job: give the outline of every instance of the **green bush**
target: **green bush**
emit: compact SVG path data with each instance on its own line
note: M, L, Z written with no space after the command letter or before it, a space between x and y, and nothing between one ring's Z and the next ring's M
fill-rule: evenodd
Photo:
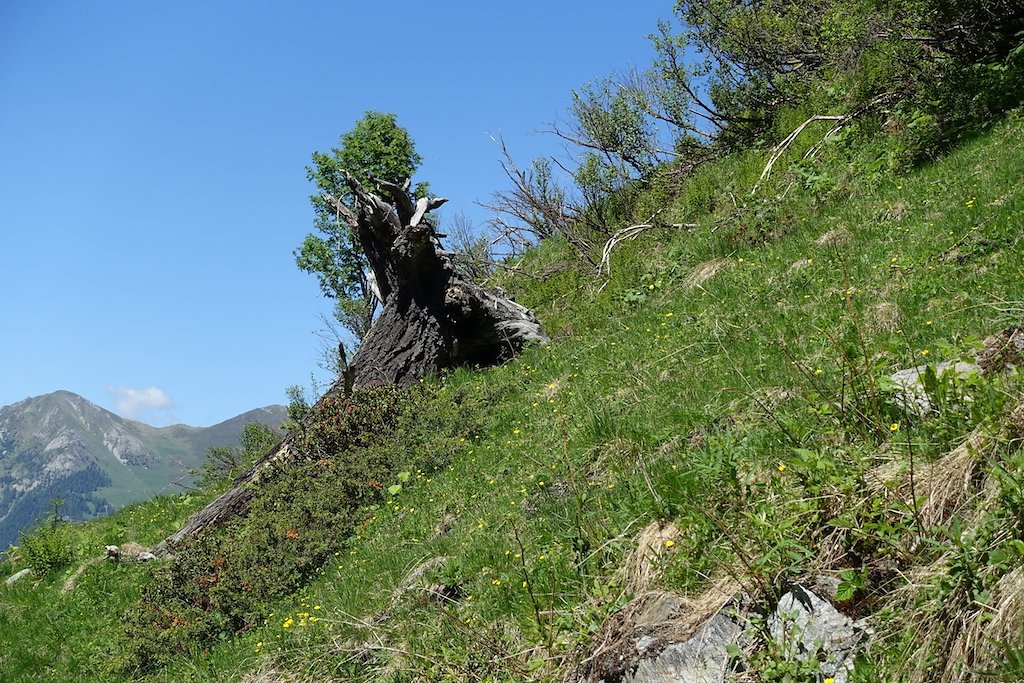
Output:
M433 471L449 460L453 444L472 427L472 412L464 397L455 396L453 402L432 399L426 389L407 390L389 386L356 390L350 397L326 397L313 406L298 431L292 434L292 446L300 455L299 461L281 465L261 479L247 515L216 531L197 537L179 549L171 563L156 570L153 583L126 615L127 626L114 667L126 672L149 671L165 665L181 654L191 653L262 624L272 603L296 592L315 578L330 558L343 549L354 530L370 516L399 470Z
M55 501L52 512L28 532L22 534L19 548L28 565L37 574L43 576L70 565L74 558L74 550L71 536L66 525L59 517L61 501Z

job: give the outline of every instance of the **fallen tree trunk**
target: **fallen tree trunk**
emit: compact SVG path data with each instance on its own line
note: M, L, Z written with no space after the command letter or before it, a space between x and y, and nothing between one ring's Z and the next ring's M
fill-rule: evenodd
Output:
M445 369L462 365L491 365L509 360L527 344L548 342L533 312L496 291L486 289L460 276L454 269L450 253L443 250L436 232L425 216L446 201L440 198L426 198L413 202L404 186L375 181L390 194L393 205L365 188L350 175L346 178L355 198L354 211L329 194L326 199L355 232L371 266L384 308L350 363L324 397L350 392L352 388L384 384L406 386ZM288 436L232 483L232 488L204 508L154 550L158 554L168 552L182 540L218 526L247 511L261 479L276 466L305 459Z

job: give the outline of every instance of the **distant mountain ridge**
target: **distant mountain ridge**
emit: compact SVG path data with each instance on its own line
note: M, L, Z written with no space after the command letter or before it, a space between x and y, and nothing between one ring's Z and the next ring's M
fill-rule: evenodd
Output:
M62 390L28 399L0 408L0 549L17 540L18 532L30 525L50 508L54 498L63 500L62 516L80 520L108 514L128 503L143 500L179 484L186 485L193 481L190 472L202 466L211 447L236 445L245 423L259 422L279 430L286 417L286 409L279 405L257 408L210 427L200 428L180 424L159 428L122 418L71 392Z

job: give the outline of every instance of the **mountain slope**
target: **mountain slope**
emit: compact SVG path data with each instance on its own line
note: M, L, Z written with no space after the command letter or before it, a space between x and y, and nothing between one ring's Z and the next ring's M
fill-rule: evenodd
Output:
M192 481L190 473L204 462L210 447L236 444L245 423L260 422L278 429L286 416L282 405L256 409L205 429L180 425L158 428L120 417L71 392L58 391L0 408L0 546L15 542L18 533L46 511L54 498L63 500L62 515L74 519L86 519L111 512L130 502L146 499L177 483L186 485Z
M457 371L416 391L406 419L350 450L314 440L316 457L268 476L249 515L156 563L95 562L105 544L135 542L151 548L218 491L158 498L88 524L59 526L54 533L77 551L73 562L0 590L0 677L5 680L210 681L594 681L582 671L637 596L652 589L688 598L688 624L709 616L706 597L728 578L768 610L786 587L818 577L836 582L837 603L873 630L857 659L855 681L989 680L989 669L1020 681L1009 658L1024 650L1019 582L1024 570L1024 388L1020 374L933 379L928 413L909 412L889 378L894 371L936 361L970 360L988 334L1021 324L1024 118L1014 116L937 162L896 177L876 171L870 146L814 168L832 189L781 180L769 213L737 212L732 202L758 179L764 156L729 158L694 181L713 208L687 215L693 193L665 198L667 220L697 220L695 230L652 230L615 248L610 278L595 281L586 266L508 283L518 298L536 309L555 341L497 369ZM779 647L751 654L743 681L825 680ZM379 415L380 401L336 406L308 425L310 435L351 435L351 412ZM566 255L566 244L550 240L529 256L522 270L537 274ZM346 466L391 466L388 476L336 477ZM3 578L33 565L17 552L0 569ZM353 488L363 507L344 510Z

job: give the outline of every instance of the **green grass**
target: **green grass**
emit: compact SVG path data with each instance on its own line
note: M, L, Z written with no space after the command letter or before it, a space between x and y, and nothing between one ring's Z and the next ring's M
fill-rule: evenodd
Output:
M718 576L731 573L765 602L789 584L819 570L842 575L860 606L887 635L864 654L877 680L901 680L908 653L943 654L930 635L894 614L890 600L902 572L934 566L948 547L962 549L961 574L938 570L915 599L921 610L959 604L965 617L977 611L960 597L969 573L980 597L1021 564L1008 541L1020 540L1022 507L1010 494L1021 463L1012 439L988 455L980 470L1003 492L979 519L970 509L960 513L980 525L972 541L952 540L952 521L924 529L917 508L867 486L883 464L927 466L980 427L999 434L1002 415L1022 398L1016 378L974 382L971 401L951 386L938 414L916 419L887 401L882 379L899 368L971 356L982 338L1022 319L1024 121L1013 117L938 162L898 177L885 172L885 139L855 148L835 145L818 164L784 167L814 140L801 140L755 199L748 196L766 155L750 152L723 160L674 194L666 220L697 221L696 230L656 229L615 249L609 281L570 269L542 281L523 279L503 283L522 302L535 308L554 339L548 347L529 349L512 364L484 371L461 369L432 384L433 420L445 421L454 436L422 448L445 453L439 470L411 471L401 489L368 507L353 537L334 539L338 550L306 587L288 599L267 604L242 632L198 646L150 675L155 680L239 680L249 671L293 672L301 680L556 680L580 658L604 619L632 596L620 571L642 528L661 519L679 530L656 564L657 586L696 595ZM86 570L73 593L59 594L62 575L20 584L0 596L0 670L6 679L65 680L73 670L83 680L127 680L104 666L119 654L124 613L150 581L150 567L99 564ZM164 498L79 528L78 545L97 555L105 542L155 542L199 503ZM551 242L529 257L526 270L568 258L566 245ZM438 557L423 579L401 591L409 572ZM443 603L421 588L429 584L448 586L454 601ZM926 543L907 543L919 531Z
M0 673L4 679L45 680L104 680L106 664L113 655L116 638L123 629L124 610L138 599L142 589L150 580L151 566L141 564L118 564L95 560L103 555L105 546L134 542L149 548L164 538L211 498L205 494L184 494L128 506L114 515L88 523L68 525L68 541L72 546L73 563L45 576L32 575L3 590L0 614L0 640L3 644L0 660ZM4 578L27 565L23 554L15 550L9 553L10 561L0 565ZM74 580L74 588L65 592L63 587L76 571L84 566L84 571Z

